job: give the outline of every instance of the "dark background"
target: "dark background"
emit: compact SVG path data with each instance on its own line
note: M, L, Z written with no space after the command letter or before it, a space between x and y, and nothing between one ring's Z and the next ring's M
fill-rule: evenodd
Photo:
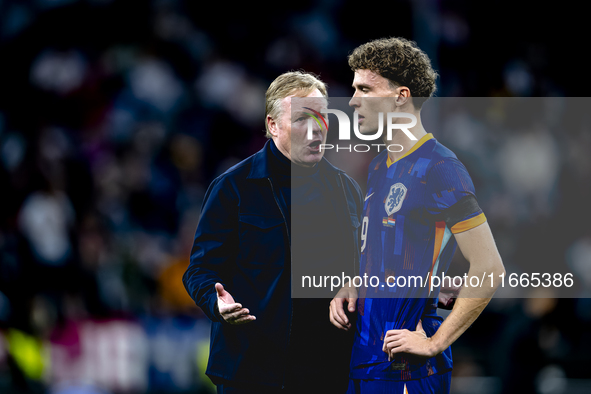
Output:
M210 392L211 384L203 374L208 350L208 321L187 296L180 280L185 270L204 192L213 178L264 145L264 94L271 80L287 70L302 69L317 73L328 84L330 97L350 97L352 76L345 57L358 45L375 38L401 36L415 40L427 52L439 74L438 97L572 97L588 95L585 13L568 6L542 7L540 3L445 1L394 1L384 5L326 0L266 4L245 2L76 0L0 0L0 279L0 393L111 393ZM557 272L575 271L581 279L580 298L554 299L552 293L537 293L526 299L498 298L454 345L453 393L568 393L588 392L591 317L589 295L591 256L590 211L591 139L588 110L584 100L560 109L562 118L574 120L571 126L538 124L532 129L492 128L460 114L463 127L430 131L467 165L507 268L540 261ZM522 115L502 104L497 115L504 119ZM558 99L541 113L561 107Z

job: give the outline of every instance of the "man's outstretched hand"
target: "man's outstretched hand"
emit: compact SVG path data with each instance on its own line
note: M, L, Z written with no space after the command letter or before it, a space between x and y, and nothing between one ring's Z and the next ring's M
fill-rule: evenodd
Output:
M358 298L356 287L342 287L331 302L329 306L329 318L331 323L338 328L347 331L351 328L351 323L347 316L344 308L344 304L347 304L347 308L350 313L355 312L356 308L357 296Z
M218 311L223 319L230 324L238 325L247 323L256 320L255 316L249 314L249 309L243 308L241 304L235 302L231 294L225 290L221 283L216 283L215 287L217 294Z

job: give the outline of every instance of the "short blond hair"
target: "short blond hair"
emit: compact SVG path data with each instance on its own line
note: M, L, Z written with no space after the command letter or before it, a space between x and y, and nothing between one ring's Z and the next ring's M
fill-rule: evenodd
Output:
M269 87L266 93L266 108L265 119L266 137L271 139L272 135L269 131L266 119L268 114L273 119L278 120L282 114L281 100L287 97L294 95L300 97L304 97L310 94L317 88L324 97L328 98L326 84L320 80L318 76L312 73L301 71L291 71L281 75L274 80Z

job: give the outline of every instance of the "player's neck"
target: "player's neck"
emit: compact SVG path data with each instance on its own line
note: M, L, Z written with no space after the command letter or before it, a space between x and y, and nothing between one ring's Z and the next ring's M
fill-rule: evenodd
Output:
M398 151L400 152L392 152L388 149L388 155L391 161L394 162L402 157L407 154L420 139L428 133L425 130L422 125L419 114L417 114L417 124L412 128L407 129L417 140L412 140L401 130L395 130L390 141L386 140L386 133L384 136L384 143L387 145L391 145L395 144L398 145L390 149ZM402 149L399 147L402 146Z

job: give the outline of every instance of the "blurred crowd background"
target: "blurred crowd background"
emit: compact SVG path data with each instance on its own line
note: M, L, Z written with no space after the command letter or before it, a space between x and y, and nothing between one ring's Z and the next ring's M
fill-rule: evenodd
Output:
M590 228L591 174L591 100L567 98L589 94L579 37L569 26L583 26L585 15L568 8L521 7L507 0L491 3L427 0L390 2L388 6L329 0L266 4L205 2L196 0L0 0L0 389L0 393L212 393L213 387L203 373L208 355L209 322L186 294L180 279L186 267L205 189L214 177L264 146L264 94L270 82L282 72L299 69L315 72L328 84L330 97L350 97L352 77L345 58L353 48L371 39L400 35L414 40L427 52L439 74L438 97L509 97L478 116L448 100L432 106L449 117L429 119L435 137L453 150L467 166L509 272L576 272L579 298L559 299L545 292L496 299L454 347L453 393L581 393L590 391L591 317L591 232ZM524 112L519 97L548 97ZM459 255L453 264L463 267Z

